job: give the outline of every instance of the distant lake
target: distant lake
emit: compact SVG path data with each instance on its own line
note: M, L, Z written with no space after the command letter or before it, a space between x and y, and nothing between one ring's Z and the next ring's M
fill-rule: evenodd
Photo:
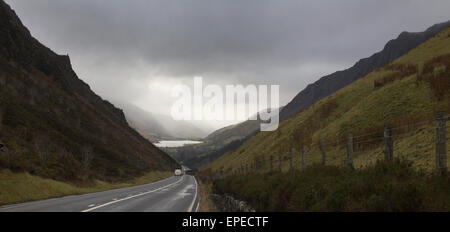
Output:
M155 146L160 147L181 147L185 145L193 144L197 144L202 143L201 141L183 140L168 140L166 141L160 141L156 143L154 143Z

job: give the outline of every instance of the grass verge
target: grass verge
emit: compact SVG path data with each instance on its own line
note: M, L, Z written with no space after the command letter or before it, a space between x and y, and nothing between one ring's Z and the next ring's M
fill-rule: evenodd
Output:
M39 200L70 195L82 194L126 187L145 184L172 176L172 172L151 172L130 181L121 183L109 183L96 180L84 186L77 186L67 183L35 176L25 172L17 173L6 169L4 170L0 170L0 205L4 205L29 201Z
M200 180L201 179L198 179L199 187L199 191L201 199L200 202L200 212L218 212L217 207L216 209L215 205L210 197L210 195L212 192L212 183Z

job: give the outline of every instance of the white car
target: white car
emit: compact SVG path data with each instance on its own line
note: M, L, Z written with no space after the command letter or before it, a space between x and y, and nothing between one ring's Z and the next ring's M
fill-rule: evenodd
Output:
M183 173L181 169L175 169L174 174L175 176L179 176L183 175Z

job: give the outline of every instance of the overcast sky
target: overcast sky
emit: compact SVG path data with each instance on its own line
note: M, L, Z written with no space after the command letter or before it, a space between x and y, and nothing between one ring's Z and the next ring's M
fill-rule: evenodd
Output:
M403 31L422 31L434 24L450 19L450 1L446 0L312 0L308 1L280 0L68 0L6 0L16 12L35 37L58 54L70 54L73 67L79 77L89 84L95 92L105 99L127 101L152 112L168 114L172 103L175 99L170 97L171 87L180 82L190 84L194 76L202 76L208 84L280 84L280 104L286 104L302 89L322 76L352 66L355 62L380 50L388 40L395 38ZM230 122L216 123L217 127Z

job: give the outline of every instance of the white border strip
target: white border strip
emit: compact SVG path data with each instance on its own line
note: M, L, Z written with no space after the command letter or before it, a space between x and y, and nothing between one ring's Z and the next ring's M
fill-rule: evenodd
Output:
M81 211L82 212L89 212L96 209L109 205L119 202L123 201L137 197L151 193L155 192L168 187L176 184L180 182L184 179L184 175L181 179L175 182L165 186L159 188L154 190L149 191L135 195L124 198L117 200L113 200L115 201L108 202L104 204Z
M200 204L201 198L201 196L199 196L199 198L195 212L198 212Z
M197 182L195 177L193 176L196 186L195 195L193 200L188 210L188 212L192 212L194 204L197 198L198 186Z

